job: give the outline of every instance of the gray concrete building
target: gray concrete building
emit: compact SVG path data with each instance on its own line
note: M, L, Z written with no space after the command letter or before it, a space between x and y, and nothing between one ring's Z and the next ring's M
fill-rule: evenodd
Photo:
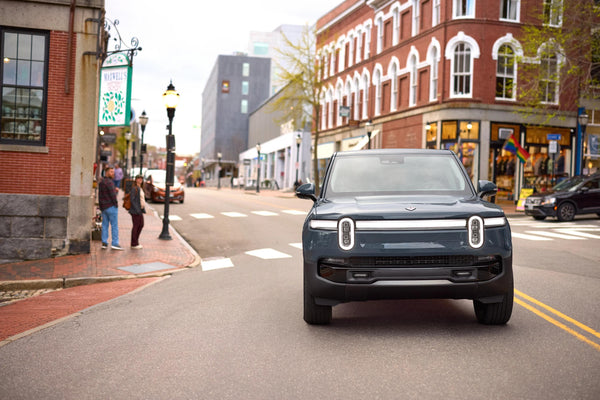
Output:
M269 97L270 88L271 60L267 58L251 57L244 54L233 55L219 55L212 70L202 94L202 125L200 157L206 183L212 186L216 185L220 167L220 177L224 178L236 173L236 168L239 154L247 149L248 143L249 114Z

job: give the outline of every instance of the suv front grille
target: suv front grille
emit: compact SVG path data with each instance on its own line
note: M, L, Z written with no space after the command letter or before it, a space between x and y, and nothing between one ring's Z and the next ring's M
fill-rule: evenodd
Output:
M470 266L475 265L476 257L469 255L439 255L435 256L415 256L393 257L351 257L349 260L349 264L355 266L359 265L366 266L451 266Z

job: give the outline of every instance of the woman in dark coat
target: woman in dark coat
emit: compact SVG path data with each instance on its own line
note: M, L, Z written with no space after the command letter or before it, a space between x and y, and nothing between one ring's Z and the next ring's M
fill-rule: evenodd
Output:
M131 214L133 225L131 235L131 249L141 249L144 247L139 242L139 237L144 225L145 201L144 192L142 188L143 178L140 174L136 176L130 193L131 205L129 212Z

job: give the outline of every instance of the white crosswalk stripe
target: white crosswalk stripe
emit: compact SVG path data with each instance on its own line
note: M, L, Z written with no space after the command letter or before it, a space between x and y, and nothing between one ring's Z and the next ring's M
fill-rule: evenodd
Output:
M222 212L221 214L226 216L229 217L234 218L238 218L247 217L247 215L242 213L236 212Z
M278 214L273 212L267 211L252 211L253 214L261 216L278 216Z
M581 237L567 235L554 232L544 231L526 231L527 234L532 234L539 235L552 238L556 238L568 240L586 240L585 238Z
M287 214L294 215L306 215L307 213L303 211L295 210L283 210L282 212Z
M289 258L293 257L291 255L277 251L277 250L269 248L264 248L266 249L260 249L246 252L245 255L246 254L263 259L272 259Z
M537 241L549 241L554 240L549 238L531 235L524 234L513 232L512 233L512 237L515 238L530 240Z
M215 217L209 214L203 213L194 213L189 215L193 217L193 218L200 219L211 219Z
M182 221L182 218L176 215L169 215L169 221ZM160 218L163 219L164 217L164 215L161 215Z
M301 249L302 249L302 243L290 243L289 245L296 248Z
M578 230L572 229L557 229L558 232L564 233L566 234L579 236L587 238L596 239L600 239L600 236Z
M208 271L212 270L225 268L229 268L234 266L230 258L211 258L202 260L201 266L203 271Z

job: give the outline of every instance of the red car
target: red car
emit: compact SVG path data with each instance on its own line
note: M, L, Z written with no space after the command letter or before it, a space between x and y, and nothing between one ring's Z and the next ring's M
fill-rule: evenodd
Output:
M147 201L156 202L165 202L166 187L165 183L166 179L166 170L154 169L150 169L146 171L144 182L144 187L145 197ZM184 187L180 182L175 181L173 186L171 186L170 201L178 201L183 204L185 195L184 191Z

